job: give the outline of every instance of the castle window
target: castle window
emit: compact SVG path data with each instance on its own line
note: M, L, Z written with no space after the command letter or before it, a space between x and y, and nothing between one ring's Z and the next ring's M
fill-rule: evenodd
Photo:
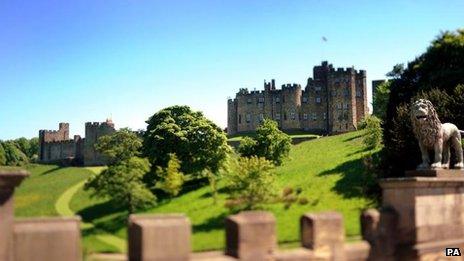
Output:
M239 114L238 123L241 124L241 114Z
M285 103L285 96L282 96L282 103Z
M332 90L331 93L334 98L337 94L337 91L336 90Z
M347 130L348 128L348 124L347 122L345 127L346 127Z
M344 104L343 108L344 107L346 109L348 109L349 104Z
M291 119L294 120L296 119L295 113L293 111L291 114Z
M357 90L356 93L356 97L362 97L362 93L361 90Z
M284 120L286 121L287 120L287 116L285 112L284 114Z
M321 87L320 86L316 86L315 89L315 91L321 91Z
M258 100L259 103L264 103L264 98L263 97L259 97Z
M262 122L264 119L264 115L261 113L259 116L259 120Z
M326 113L324 111L323 115L323 119L326 120Z
M276 113L275 118L276 120L280 120L281 116L280 113Z
M280 103L280 98L278 97L276 97L275 101L276 103Z
M316 97L315 101L317 102L315 103L321 103L321 98L320 97Z
M303 103L307 103L308 99L307 97L303 97Z
M305 112L303 115L303 119L306 120L308 119L308 116Z
M345 97L349 96L349 90L347 89L344 90L344 95Z
M247 114L246 117L246 122L249 123L251 122L251 114Z
M312 114L312 118L315 122L317 120L317 116L316 113L314 113Z
M251 98L248 98L247 101L248 104L251 104L252 100Z
M340 104L337 104L337 108L340 109L342 109L342 103L338 103Z

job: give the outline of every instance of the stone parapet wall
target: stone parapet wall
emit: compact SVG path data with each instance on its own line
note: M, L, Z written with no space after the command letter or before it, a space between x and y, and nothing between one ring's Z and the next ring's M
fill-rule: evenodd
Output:
M380 182L383 192L382 206L379 210L373 209L364 211L361 216L362 240L354 242L345 242L343 215L332 211L304 214L300 220L300 234L301 244L298 249L280 250L277 245L276 222L272 213L263 211L249 211L230 216L225 219L225 229L226 245L224 251L219 251L196 253L191 253L191 223L186 216L179 214L130 215L128 225L128 253L126 257L117 256L118 260L259 260L279 260L283 261L320 260L450 260L445 254L445 248L452 247L464 248L464 174L455 172L437 171L434 176L428 172L426 177L414 177L387 179ZM0 172L0 260L12 261L23 260L82 260L79 218L38 218L13 220L13 196L14 190L28 174L26 172L16 171ZM449 177L449 173L455 173L454 177ZM416 175L423 176L424 172Z

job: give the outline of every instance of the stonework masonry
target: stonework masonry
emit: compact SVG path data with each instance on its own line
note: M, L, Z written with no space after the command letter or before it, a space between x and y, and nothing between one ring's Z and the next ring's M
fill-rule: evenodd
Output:
M364 70L357 71L353 68L342 68L334 69L332 65L325 61L313 68L313 78L309 78L304 89L297 83L282 85L281 89L276 89L275 80L264 82L264 91L249 91L245 88L240 89L235 98L228 100L228 120L227 131L229 135L244 132L254 131L259 124L266 118L274 119L283 131L291 131L300 130L328 134L339 133L356 130L357 124L368 113L366 83L366 74Z
M114 125L111 120L106 120L106 122L87 122L85 125L85 139L78 135L75 135L73 139L69 139L69 123L60 123L58 131L46 130L39 130L39 161L43 163L62 162L88 166L105 165L105 158L95 150L95 145L98 139L102 136L110 134L115 131Z

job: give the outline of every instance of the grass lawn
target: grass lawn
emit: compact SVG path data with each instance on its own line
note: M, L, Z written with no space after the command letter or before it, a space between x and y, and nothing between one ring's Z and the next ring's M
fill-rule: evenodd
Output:
M305 132L293 132L287 134L290 135L291 138L316 138L320 136L318 135ZM233 135L228 137L228 141L239 141L248 136L249 137L253 137L254 135L254 133L243 133L245 134L241 134Z
M316 139L292 146L289 159L284 164L276 169L279 187L299 187L303 189L302 195L309 199L309 204L305 205L294 204L288 210L281 204L268 205L267 210L273 212L277 220L277 230L279 244L292 247L298 245L299 235L299 217L306 212L315 212L327 210L335 210L343 214L346 233L350 237L357 237L360 233L359 215L362 209L377 204L362 194L362 181L363 169L361 159L364 152L361 142L361 132L352 132L346 134ZM207 186L183 194L173 199L161 202L155 207L144 212L147 213L184 213L191 219L193 232L193 250L198 251L224 248L224 239L223 220L230 213L224 206L226 195L220 192L218 204L213 204L209 187ZM87 252L102 251L115 252L114 248L92 245L96 233L106 232L123 238L127 238L126 223L128 212L115 208L106 200L91 198L89 193L80 189L73 197L70 205L71 209L81 215L84 222L92 223L95 227L83 231L84 243Z
M43 165L33 164L26 167L25 169L29 171L31 175L23 181L21 185L15 190L15 216L20 217L47 216L59 216L55 208L55 204L60 195L70 187L77 183L86 179L93 174L92 172L83 168L71 167L61 167L54 165Z

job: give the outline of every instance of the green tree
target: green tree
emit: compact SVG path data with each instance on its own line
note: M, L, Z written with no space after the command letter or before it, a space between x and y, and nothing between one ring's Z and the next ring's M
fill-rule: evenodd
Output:
M390 93L390 87L391 83L392 82L388 81L379 85L373 98L373 104L372 102L373 110L373 114L379 118L383 121L385 120L386 116L387 109Z
M98 197L109 197L114 204L120 206L127 207L130 213L132 213L137 210L145 208L154 204L156 199L156 198L145 185L142 180L144 175L150 170L150 165L147 159L136 157L132 157L120 162L116 165L111 165L99 174L92 177L85 183L85 189L93 191L93 194Z
M365 133L363 138L363 142L366 147L366 148L371 149L377 148L382 142L382 133L381 120L375 116L371 115L366 117L365 117L363 121L365 122Z
M15 142L10 140L11 141L6 141L2 143L3 148L5 152L6 164L6 165L13 166L21 166L27 164L29 161L28 157L18 148L16 143Z
M247 157L254 156L263 157L271 161L276 165L282 165L283 159L288 156L291 146L291 140L290 136L278 129L278 124L274 121L269 119L265 119L261 125L257 128L256 132L256 136L253 138L244 138L241 143L238 150L241 156Z
M133 157L139 155L139 151L142 145L142 141L136 133L127 128L123 128L111 134L100 137L98 141L95 145L95 149L106 157L108 161L108 165L116 165Z
M275 179L275 175L273 171L274 166L271 161L269 161L261 157L251 156L253 157L243 157L239 158L237 163L233 170L229 172L225 175L226 184L229 189L229 197L226 203L226 206L234 210L251 209L255 209L259 208L264 204L272 202L276 198Z
M38 158L39 148L39 139L38 137L34 137L29 140L29 150L27 154L31 161L35 162Z
M393 78L395 79L400 78L404 71L405 70L404 65L402 62L401 64L397 64L393 66L392 71L389 72L385 75L388 77Z
M6 154L2 144L2 141L0 141L0 166L2 165L6 165L7 161L6 160Z
M162 180L156 185L160 188L167 193L172 196L177 196L181 190L184 182L184 177L182 172L180 172L180 162L175 154L171 154L170 159L166 168L163 168L159 166L157 168L157 176Z
M227 138L224 132L216 125L211 121L204 117L202 113L193 111L187 106L173 106L164 109L156 113L147 120L147 129L144 134L143 147L143 152L153 166L157 166L166 167L170 159L170 154L175 154L181 162L180 171L186 175L196 178L200 177L205 170L215 174L221 169L231 150L227 143ZM152 168L152 173L156 172L156 168Z

